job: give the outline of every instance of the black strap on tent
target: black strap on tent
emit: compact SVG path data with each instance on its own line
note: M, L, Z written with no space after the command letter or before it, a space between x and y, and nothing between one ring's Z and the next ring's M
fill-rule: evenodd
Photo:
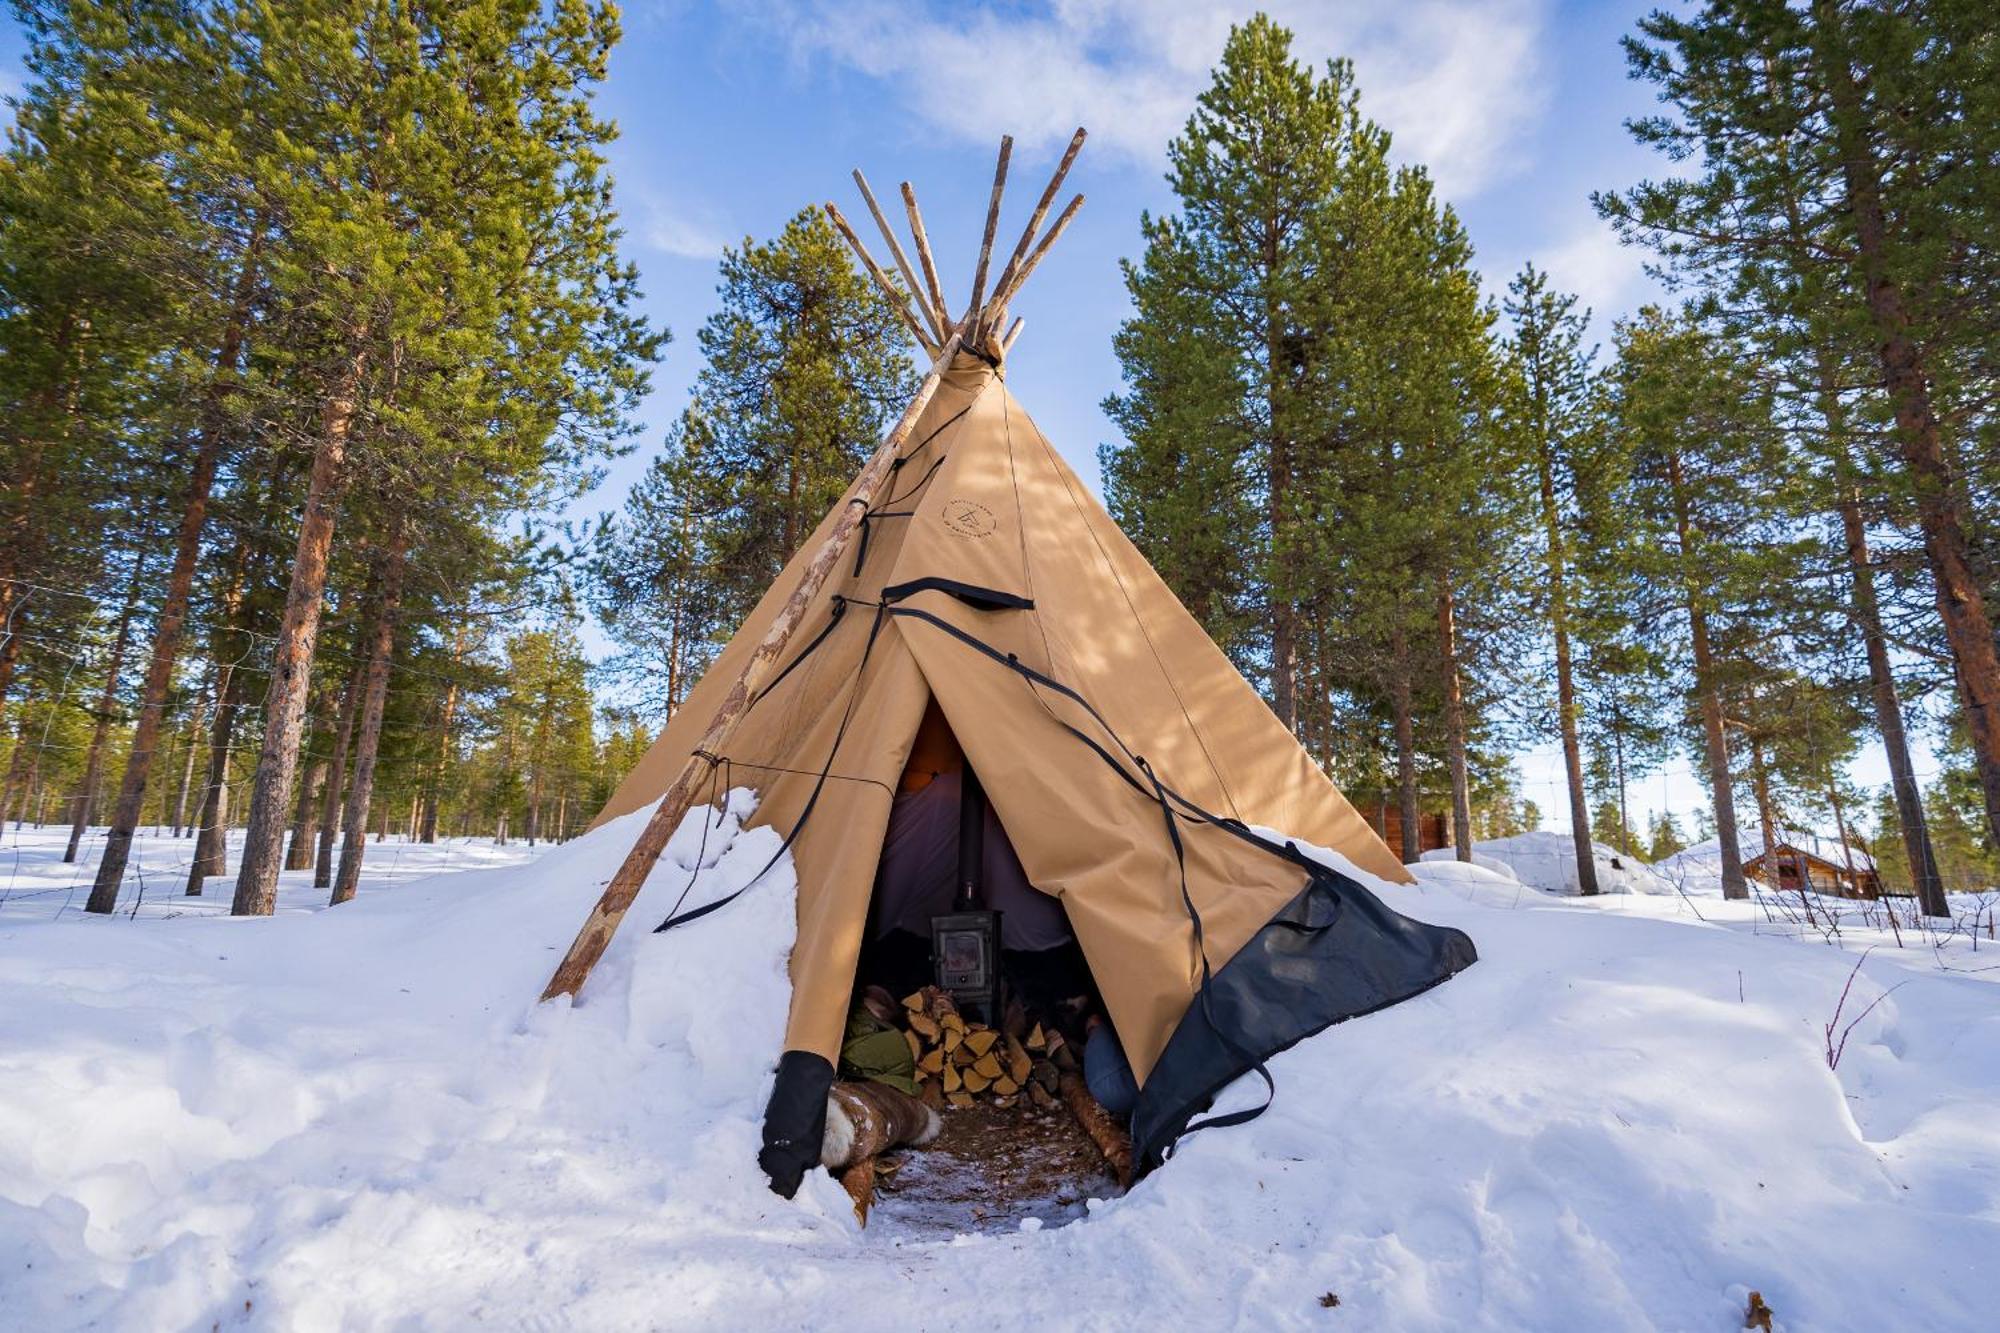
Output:
M896 511L891 507L901 504L926 486L945 460L946 455L941 454L932 461L921 477L900 495L893 496L880 505L865 508L861 518L853 575L857 578L861 573L868 553L872 521L877 519L911 517L915 510ZM890 466L891 477L933 440L970 411L973 403L969 402L944 421L908 452L893 460Z
M1020 610L1033 609L1034 603L1031 599L1007 592L937 576L926 576L882 589L883 603L898 603L920 591L938 591L946 593L979 610Z
M848 599L838 593L831 596L830 619L793 659L771 680L752 697L746 708L746 712L774 690L790 674L819 648L838 625L848 606Z
M814 785L796 822L767 862L742 886L720 898L682 913L677 902L674 911L654 931L660 933L699 919L732 902L753 887L787 854L806 825L826 785L843 739L852 720L861 691L861 678L887 616L887 604L875 603L876 613L859 663L854 671L854 683L823 767L816 776ZM712 755L703 755L713 765L728 761ZM683 901L688 890L683 889Z

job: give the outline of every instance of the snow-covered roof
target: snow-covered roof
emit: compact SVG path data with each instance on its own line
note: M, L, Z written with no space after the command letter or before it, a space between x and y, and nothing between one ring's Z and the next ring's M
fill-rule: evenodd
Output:
M1780 829L1775 840L1780 852L1795 850L1845 871L1850 857L1857 873L1876 871L1876 863L1870 854L1851 844L1844 849L1839 841L1802 830ZM1720 848L1718 839L1707 839L1660 861L1655 868L1671 877L1674 870L1720 875ZM1739 852L1746 865L1765 854L1765 846L1761 831L1746 833L1739 837Z

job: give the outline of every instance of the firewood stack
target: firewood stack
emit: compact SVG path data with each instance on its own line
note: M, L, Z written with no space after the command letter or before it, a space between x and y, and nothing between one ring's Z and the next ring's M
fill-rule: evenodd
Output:
M903 1030L914 1058L920 1098L935 1109L972 1107L982 1099L1003 1110L1024 1101L1042 1111L1059 1107L1062 1075L1078 1071L1077 1059L1060 1033L1036 1025L1018 1034L965 1018L947 992L929 985L902 1000Z

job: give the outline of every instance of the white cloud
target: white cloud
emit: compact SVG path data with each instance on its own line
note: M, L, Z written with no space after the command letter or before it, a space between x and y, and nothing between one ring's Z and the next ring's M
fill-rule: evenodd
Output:
M1090 127L1094 143L1150 168L1160 163L1166 143L1179 131L1221 51L1233 14L1205 0L1046 0L1037 8L1000 15L965 5L925 12L887 0L771 0L758 11L768 26L785 34L799 60L825 55L902 89L907 109L957 138L983 145L1005 128L1023 148L1059 147L1078 123ZM1354 59L1365 111L1395 135L1398 156L1429 165L1448 197L1465 197L1524 165L1510 146L1542 106L1539 46L1548 0L1381 0L1377 3L1269 0L1265 8L1296 33L1295 55L1316 65L1337 54Z
M635 196L635 232L641 242L652 249L674 257L698 260L719 260L723 250L733 239L725 227L698 212L676 207L648 193L641 192Z
M1609 225L1595 219L1534 257L1537 264L1548 272L1555 289L1573 293L1601 319L1622 316L1650 281L1644 271L1644 251L1621 244Z

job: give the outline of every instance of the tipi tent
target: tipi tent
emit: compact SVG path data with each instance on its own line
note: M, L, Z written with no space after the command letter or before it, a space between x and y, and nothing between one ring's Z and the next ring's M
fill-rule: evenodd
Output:
M800 886L791 1009L762 1161L783 1193L815 1159L826 1092L834 1075L891 800L928 703L941 708L1034 887L1060 900L1141 1087L1132 1132L1142 1166L1155 1166L1219 1088L1315 1030L1416 994L1474 961L1465 935L1402 918L1361 885L1252 828L1275 828L1333 850L1370 874L1407 882L1403 867L1262 702L1043 436L1007 388L1003 344L960 337L871 501L858 481L763 598L647 755L612 796L599 821L647 806L690 770L760 792L755 820L787 832ZM703 735L788 607L805 592L797 633L721 745L707 751ZM820 587L808 587L815 555L857 509L858 531ZM958 331L999 325L975 304ZM1020 285L1002 274L1001 298Z

